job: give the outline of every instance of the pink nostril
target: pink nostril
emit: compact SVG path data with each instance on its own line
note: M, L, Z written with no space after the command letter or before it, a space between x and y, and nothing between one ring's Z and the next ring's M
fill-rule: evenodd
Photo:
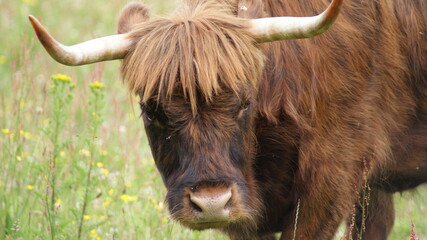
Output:
M231 199L232 195L231 189L227 189L203 190L203 189L196 192L190 193L190 198L191 204L194 210L198 213L198 217L204 219L209 220L213 220L228 219L230 210L228 204Z

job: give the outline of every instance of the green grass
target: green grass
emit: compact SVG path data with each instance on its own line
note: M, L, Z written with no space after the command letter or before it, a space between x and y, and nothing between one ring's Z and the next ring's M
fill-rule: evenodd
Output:
M100 1L64 0L60 1L22 0L0 0L0 189L0 239L78 239L79 233L82 239L227 239L214 231L194 232L183 228L171 221L163 203L165 189L153 162L139 114L137 100L128 94L120 79L118 72L119 62L109 62L79 67L67 67L54 62L35 39L27 18L29 14L35 15L62 42L72 44L85 40L114 33L119 10L126 4L125 0ZM397 217L392 239L409 239L412 222L416 224L416 231L421 239L427 238L427 191L424 186L414 195L396 196ZM166 14L176 6L175 1L146 1L154 15ZM72 78L75 86L70 88L70 83L61 83L62 89L55 88L51 76L58 73L65 74ZM105 87L95 90L88 85L97 81L102 82ZM67 100L62 96L71 96Z

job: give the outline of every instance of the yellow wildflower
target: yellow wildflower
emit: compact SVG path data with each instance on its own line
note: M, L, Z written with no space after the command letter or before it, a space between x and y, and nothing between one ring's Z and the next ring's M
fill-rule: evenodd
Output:
M97 236L97 231L98 230L95 229L91 230L89 236L92 238L96 238Z
M122 195L120 198L126 203L129 202L133 202L137 200L137 197L135 196L130 196L125 194L126 195Z
M105 168L102 168L102 170L103 174L107 177L109 174L109 170Z
M91 88L99 88L100 89L104 87L104 84L97 81L94 82L89 85Z
M157 202L159 203L155 205L155 209L159 210L163 210L164 206L164 203L162 202Z
M97 165L97 167L102 168L104 166L102 162L98 162Z
M100 240L102 239L98 236L97 235L96 240Z
M24 132L24 138L27 139L31 139L31 135L32 136L30 132Z
M121 195L120 197L123 201L128 202L128 200L129 196L127 195Z
M28 185L27 188L29 190L33 190L35 187L32 185Z
M67 154L63 151L59 151L61 152L59 153L61 157L63 157Z
M90 220L91 218L91 216L87 215L85 215L83 216L84 220Z
M164 217L165 218L163 218L160 220L164 223L167 223L168 221L168 219Z
M5 134L9 134L10 130L8 129L2 129L1 131Z
M19 162L20 161L25 158L29 156L28 155L26 152L20 152L22 153L18 156L16 156L16 158Z
M2 65L6 63L6 57L2 55L0 55L0 65Z
M114 194L114 189L110 189L108 192L109 196L110 195Z
M58 199L54 202L56 203L54 204L57 209L58 211L61 206L61 202L62 203L60 199Z
M57 75L53 75L52 78L54 80L58 81L71 83L72 82L72 78L66 75L60 74L55 74Z
M25 130L20 130L19 132L21 136L25 136L23 137L28 139L31 138L31 133L29 132L23 131Z
M102 202L102 206L106 207L106 206L110 205L111 201L111 198L107 197L103 203Z
M79 153L84 156L90 157L91 155L90 151L89 151L85 149L81 149Z

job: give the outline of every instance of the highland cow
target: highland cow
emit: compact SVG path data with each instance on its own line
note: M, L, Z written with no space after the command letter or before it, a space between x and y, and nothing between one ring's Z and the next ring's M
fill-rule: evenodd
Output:
M166 198L172 218L190 228L199 230L213 228L223 231L233 239L275 239L274 233L281 232L281 239L332 239L340 223L348 221L347 235L355 237L363 227L363 239L387 239L394 221L393 193L413 188L427 181L427 2L423 0L378 0L374 1L334 0L330 3L325 0L186 0L170 18L150 18L146 7L139 3L130 3L123 10L119 20L118 34L71 46L63 46L51 37L35 18L29 17L40 40L54 59L69 66L122 58L121 74L130 91L140 96L142 115L154 159L168 192ZM356 204L367 189L370 197L365 199L369 207L364 209ZM285 16L308 16L324 11L321 15L310 17L280 17Z

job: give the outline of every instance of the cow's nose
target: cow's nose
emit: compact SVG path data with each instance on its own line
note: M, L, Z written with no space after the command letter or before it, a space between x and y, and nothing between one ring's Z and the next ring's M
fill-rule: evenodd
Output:
M198 190L190 192L190 199L192 207L200 221L211 222L227 220L229 217L231 209L231 205L232 193L231 188L203 188Z

